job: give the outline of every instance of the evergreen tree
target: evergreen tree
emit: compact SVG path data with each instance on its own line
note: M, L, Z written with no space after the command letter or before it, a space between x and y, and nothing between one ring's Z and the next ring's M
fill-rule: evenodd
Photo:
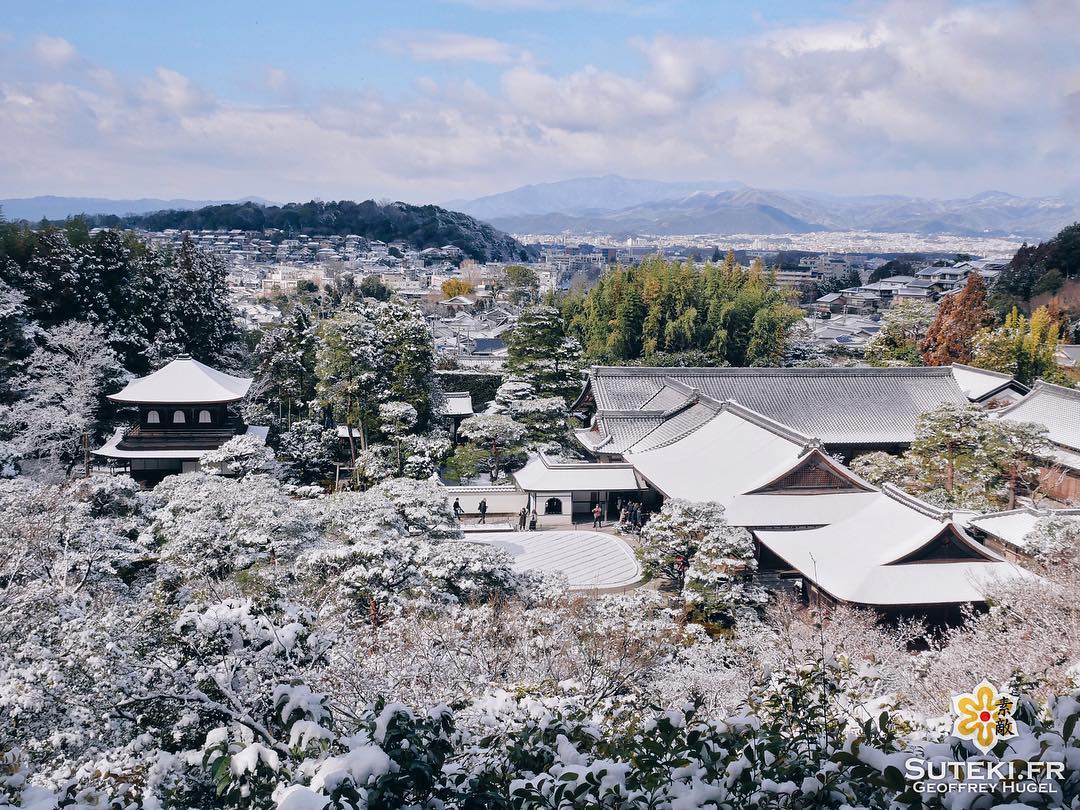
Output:
M893 304L885 314L880 331L867 342L865 353L866 360L875 366L896 365L920 365L922 360L919 348L921 342L934 319L935 314L932 305L925 302L913 300L902 300Z
M237 336L237 329L228 300L227 273L225 265L219 258L198 249L190 238L185 236L173 261L175 272L174 302L178 312L182 309L183 317L175 320L175 341L197 361L220 364L221 354Z
M541 397L557 396L571 401L581 388L580 371L580 349L577 341L567 335L559 310L551 306L537 305L524 310L506 340L508 351L507 370L516 377L531 384L536 394Z
M356 458L355 437L360 439L362 449L367 449L369 434L379 429L378 406L384 402L397 401L409 404L417 412L417 430L426 430L442 397L434 372L434 347L426 322L419 310L396 301L382 302L367 300L319 325L321 340L316 353L316 389L323 402L330 407L338 423L350 427L350 451L352 461Z
M501 460L504 454L518 446L526 436L526 428L508 416L487 414L478 414L462 421L458 432L460 436L470 441L479 449L487 450L490 454L490 479L493 484L497 480L502 467Z
M987 469L981 457L987 437L987 416L985 411L972 404L946 403L933 410L920 415L916 425L915 435L910 454L919 464L927 479L926 484L929 488L940 486L950 498L954 498L958 484L968 489L984 489L989 482Z

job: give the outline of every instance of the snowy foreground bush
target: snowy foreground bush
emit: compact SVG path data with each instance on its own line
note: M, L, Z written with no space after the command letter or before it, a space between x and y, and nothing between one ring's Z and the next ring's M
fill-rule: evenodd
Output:
M598 597L572 596L557 578L520 575L503 552L465 541L441 490L430 483L395 478L365 491L312 499L262 473L236 478L194 473L170 478L150 493L119 477L52 486L18 478L0 483L0 806L32 808L416 808L979 807L1021 799L1030 804L1078 806L1080 693L1074 692L1080 623L1074 578L999 596L994 609L935 639L915 623L885 628L867 614L837 609L822 623L791 601L774 600L760 619L739 616L728 633L712 636L687 619L689 603L651 590ZM904 775L912 751L930 760L1058 762L1067 766L1041 793L923 794ZM949 735L949 693L970 690L983 677L1034 697L1020 702L1018 736L1000 743L987 758ZM912 655L913 638L930 648Z
M852 732L849 719L837 714L835 700L843 686L843 665L835 662L776 674L755 685L742 714L714 718L693 703L669 711L635 710L614 703L591 710L571 694L546 699L498 692L453 710L444 704L419 712L399 703L378 703L353 716L336 714L329 699L301 684L275 686L263 699L266 714L233 718L194 738L193 716L180 723L174 738L193 742L167 751L153 746L149 735L132 741L121 757L88 762L60 789L29 786L25 756L16 748L5 755L0 786L7 801L23 807L213 807L306 810L313 808L528 808L967 807L968 795L920 791L905 779L906 761L915 754L929 763L959 762L979 768L1012 760L1064 764L1062 777L1021 780L1043 792L1022 793L999 778L974 807L1003 806L1022 796L1037 806L1076 806L1080 799L1080 691L1053 701L1043 709L1024 701L1018 712L1020 734L985 757L954 738L931 740L905 735L887 711Z

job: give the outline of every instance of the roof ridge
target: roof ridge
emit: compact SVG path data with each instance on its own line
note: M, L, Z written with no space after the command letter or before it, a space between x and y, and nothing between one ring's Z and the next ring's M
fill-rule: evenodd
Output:
M754 410L740 404L733 399L719 401L721 411L730 411L741 418L803 447L804 451L808 448L820 447L822 443L818 438L809 436Z
M992 512L982 513L968 519L968 523L972 523L980 520L994 518L1009 515L1013 515L1022 513L1031 514L1040 514L1041 511L1030 506L1022 506L1009 510L1005 510L997 512Z
M961 363L954 363L950 365L955 368L959 368L1007 380L1015 380L1015 377L1006 373L988 369L985 369Z
M542 451L538 451L538 457L547 469L567 469L583 467L588 468L599 466L609 469L633 469L633 465L628 462L603 462L605 463L591 462L586 460L566 462L560 462L549 460L546 454Z
M952 522L952 513L920 499L891 483L883 483L880 488L881 492L892 499L928 517L941 521L947 521Z
M1031 401L1038 391L1044 391L1051 395L1063 395L1080 401L1080 389L1050 383L1041 378L1037 378L1026 395L1014 403L998 410L995 415L998 418L1017 409Z
M710 422L718 415L719 410L713 411L710 416L702 422L691 427L675 435L640 452L648 452L669 446L683 439L692 434ZM628 453L633 454L633 449L651 436L651 435L665 426L667 422L664 422L654 427L627 447L624 453ZM689 403L692 405L697 403Z
M873 367L869 366L806 368L760 367L737 367L729 366L707 367L627 366L591 366L589 374L602 376L667 377L674 375L711 376L867 376L894 377L946 377L952 374L950 366L921 367Z

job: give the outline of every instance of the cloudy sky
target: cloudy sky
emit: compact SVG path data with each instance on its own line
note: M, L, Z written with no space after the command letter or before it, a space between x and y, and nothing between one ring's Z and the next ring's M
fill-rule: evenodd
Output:
M0 20L0 197L55 195L226 198L256 195L275 200L391 198L426 202L476 196L528 183L607 173L671 180L738 180L761 187L959 197L992 188L1022 194L1080 194L1080 2L1076 0L911 0L844 2L801 0L412 0L405 2L129 2L36 2L6 5Z

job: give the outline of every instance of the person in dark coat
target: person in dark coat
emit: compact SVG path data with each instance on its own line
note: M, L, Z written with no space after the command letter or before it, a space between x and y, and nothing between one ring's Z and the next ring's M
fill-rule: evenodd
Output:
M484 524L486 523L486 515L488 508L486 503L486 499L481 499L478 508L479 513L480 517L479 519L479 523Z
M464 513L459 501L459 499L455 498L452 508L456 518L460 521L463 514Z

